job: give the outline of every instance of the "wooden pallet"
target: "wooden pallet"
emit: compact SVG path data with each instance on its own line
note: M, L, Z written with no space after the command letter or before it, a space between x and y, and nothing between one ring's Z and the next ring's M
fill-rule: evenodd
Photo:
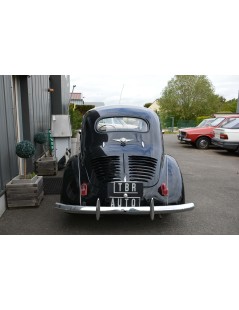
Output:
M42 176L49 176L56 175L58 170L58 166L57 161L55 158L51 157L44 157L44 156L35 161L35 171L37 175Z
M12 183L12 181L6 184L6 190L7 202L8 208L27 207L38 207L40 204L42 200L44 195L43 188L43 178L42 176L38 176L36 181L33 183L24 183L23 179L21 183Z

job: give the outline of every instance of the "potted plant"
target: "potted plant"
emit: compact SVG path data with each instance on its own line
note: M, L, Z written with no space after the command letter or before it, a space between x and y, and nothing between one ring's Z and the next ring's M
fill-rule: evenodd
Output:
M43 189L43 176L38 176L33 173L27 174L27 159L32 157L34 155L35 151L34 145L29 141L23 140L16 145L16 152L17 156L24 159L24 175L19 175L14 178L8 183L6 185L7 202L9 208L14 207L22 207L35 206L39 206L44 194Z
M43 146L44 155L35 161L35 172L39 175L43 176L56 175L58 170L57 162L56 158L52 155L52 153L50 149L46 150L46 143L48 140L47 135L43 132L39 132L35 134L34 138L34 142Z
M45 133L43 132L39 132L35 134L34 137L34 142L43 146L43 149L45 157L47 156L47 151L45 147L45 143L47 142L47 137Z

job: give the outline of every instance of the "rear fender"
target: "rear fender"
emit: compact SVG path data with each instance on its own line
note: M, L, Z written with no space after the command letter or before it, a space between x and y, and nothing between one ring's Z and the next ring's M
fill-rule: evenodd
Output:
M79 171L78 162L79 158L76 154L76 156L71 157L66 166L63 177L63 181L61 193L61 202L72 204L78 203L80 202L79 187Z
M167 186L169 191L169 195L167 198L167 203L170 204L180 204L185 203L185 199L184 186L182 175L179 166L177 162L173 157L169 155L165 155L164 157L164 161L161 172L159 184L166 183Z

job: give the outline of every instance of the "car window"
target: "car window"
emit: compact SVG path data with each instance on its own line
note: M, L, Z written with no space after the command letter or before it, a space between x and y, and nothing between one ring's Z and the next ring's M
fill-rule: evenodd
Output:
M124 125L124 121L122 119L118 118L112 118L112 123L114 123L120 125Z
M234 117L232 118L225 118L225 119L220 126L221 127L225 126L227 124L235 119Z
M236 118L232 120L231 118L230 121L226 124L222 126L223 128L238 129L239 129L239 118Z
M215 119L211 124L211 126L216 126L220 124L225 118L223 117L219 117Z
M112 124L112 118L107 118L102 120L102 125L105 124Z
M96 126L97 131L101 132L116 131L130 131L147 132L148 130L148 123L144 120L139 118L129 117L114 117L110 118L104 118L97 121Z
M206 119L202 121L202 122L197 125L197 127L202 127L211 126L211 123L216 119L214 118L212 119Z
M202 127L206 124L206 120L204 120L195 127Z

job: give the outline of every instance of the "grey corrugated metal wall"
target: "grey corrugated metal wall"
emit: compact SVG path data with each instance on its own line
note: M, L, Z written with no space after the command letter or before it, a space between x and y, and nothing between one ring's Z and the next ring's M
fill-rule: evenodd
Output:
M12 76L8 76L0 76L0 196L4 188L6 183L18 174L18 159L15 153L15 149L17 141L17 129L16 106L13 93L13 84L12 79L14 79L18 82L20 91L19 102L22 112L21 123L21 137L34 143L34 134L40 131L46 131L50 128L52 104L50 98L50 94L48 90L50 86L50 75ZM69 76L54 76L57 77L57 82L55 85L55 95L61 99L57 101L55 108L63 112L66 105L63 98L69 96ZM42 151L41 147L37 146L35 156L31 159L28 160L28 171L33 171L33 160L41 155Z
M17 158L15 154L16 136L16 122L14 118L14 110L12 94L11 81L11 76L0 76L0 195L6 183L13 177L18 174L18 169Z
M61 78L61 88L62 98L63 114L68 114L68 108L70 97L70 90L69 92L70 86L70 76L64 75L62 75Z
M51 115L50 100L50 95L48 91L49 85L49 76L31 76L28 80L28 91L29 105L32 109L30 119L32 131L33 137L35 133L46 130L50 128Z
M70 96L70 76L64 75L51 75L50 78L50 87L55 90L51 94L51 103L52 113L53 115L62 114L67 114L68 112L68 107ZM61 102L61 105L59 105L59 102Z
M27 78L27 89L24 93L27 91L28 95L28 101L27 105L29 108L29 116L25 115L26 119L25 121L23 115L23 123L28 123L30 130L23 133L23 137L33 142L35 133L44 131L45 132L50 129L51 117L51 111L50 94L48 91L49 86L50 88L49 75L33 75ZM28 160L28 165L33 171L33 161L38 158L42 155L42 148L40 145L36 145L36 151L34 157L30 160Z

